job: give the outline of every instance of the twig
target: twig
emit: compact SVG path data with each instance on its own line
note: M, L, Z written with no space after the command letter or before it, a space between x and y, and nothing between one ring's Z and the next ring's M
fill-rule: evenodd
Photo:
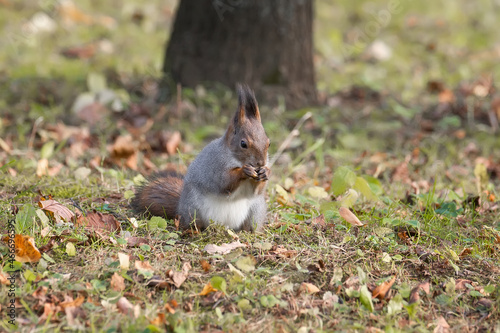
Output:
M28 149L30 150L33 148L34 140L38 127L43 121L44 120L43 117L40 117L35 120L32 131L30 137L28 145Z
M287 137L280 146L276 153L274 155L272 159L269 164L269 167L272 167L276 161L283 153L285 149L287 149L291 142L293 138L299 135L299 129L303 124L304 122L310 118L311 118L312 114L311 112L308 112L302 116Z

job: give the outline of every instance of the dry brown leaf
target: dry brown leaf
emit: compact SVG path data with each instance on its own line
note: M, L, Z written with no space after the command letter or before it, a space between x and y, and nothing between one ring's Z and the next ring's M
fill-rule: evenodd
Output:
M388 291L390 290L396 279L396 276L394 276L390 281L386 281L381 284L375 288L372 292L372 298L377 298L381 300L384 299Z
M16 234L14 239L15 247L15 260L22 263L31 262L31 263L38 262L41 257L41 253L37 248L35 244L34 238L29 236L25 235ZM8 245L10 240L9 236L5 236L2 240Z
M125 288L124 278L120 275L115 272L112 277L111 280L110 284L112 289L116 291L123 291Z
M33 297L41 301L41 303L44 303L46 299L46 295L48 290L48 287L44 286L39 286L32 294Z
M133 155L137 152L138 148L138 143L133 139L131 135L127 135L125 136L118 136L115 141L111 148L111 157L115 159L126 159Z
M206 260L202 259L201 261L200 259L200 263L204 272L206 272L210 271L211 267L211 266Z
M145 244L147 245L149 243L147 239L143 237L129 237L125 240L127 241L127 246L130 247L137 247L142 245Z
M324 214L319 215L311 219L311 223L313 226L326 227L326 224Z
M205 296L213 292L215 292L218 290L214 288L213 288L210 282L209 283L205 285L203 289L200 293L199 295L201 296Z
M166 138L165 147L166 150L169 155L173 155L177 153L177 151L178 147L181 142L181 135L179 131L175 131L170 135Z
M169 270L167 274L177 288L179 288L182 284L187 278L189 270L191 269L191 265L187 262L185 262L182 268L182 272L180 272Z
M271 249L270 254L272 254L276 255L280 257L287 258L291 258L297 255L297 251L295 250L287 250L284 246L280 245L276 245L278 246L273 246L272 251Z
M151 272L151 273L154 272L154 268L150 265L149 261L144 261L136 260L135 263L135 267L137 270Z
M340 207L339 209L339 213L341 217L354 226L363 226L363 225L356 215L349 210L348 208L344 207Z
M38 203L39 207L46 212L49 216L53 217L58 221L62 219L67 222L71 222L74 218L75 214L65 206L53 199L47 200L40 200Z
M204 251L208 252L210 254L226 254L230 252L234 249L241 247L245 247L246 245L239 242L240 241L234 241L236 242L228 243L223 243L223 244L219 246L214 244L209 244L205 246Z
M47 175L48 175L48 168L49 164L48 159L44 158L43 158L37 161L36 175L39 177L41 177Z
M466 290L468 289L466 285L467 284L473 285L471 280L461 279L457 279L455 283L455 290Z
M164 313L158 313L157 317L149 322L152 323L150 324L157 326L164 325L166 322L166 317Z
M114 216L109 214L102 214L104 213L94 211L85 215L81 215L77 217L75 225L84 227L87 231L95 232L102 237L107 234L121 230L120 222L118 222Z
M121 297L116 304L120 312L126 315L130 316L134 315L135 316L134 306L133 305L127 298L123 297Z
M41 323L45 322L49 317L54 318L56 313L58 312L60 308L56 307L56 305L52 303L48 302L46 303L44 303L44 309L43 314L39 317L38 322Z
M453 92L449 89L444 89L439 93L438 98L440 103L451 103L455 101L455 96Z
M430 292L430 286L429 282L422 282L412 289L410 293L409 302L411 304L417 302L420 298L419 294L420 290L422 290L427 294L431 293Z
M6 285L11 283L10 282L8 279L10 277L8 276L2 272L0 272L0 284Z
M392 176L392 181L396 182L400 182L410 184L411 180L409 176L408 163L409 162L405 160L395 168L394 172Z
M51 250L57 245L61 237L59 236L52 236L46 244L41 247L40 248L39 250L41 253L45 253Z
M61 306L63 309L69 307L77 307L81 306L84 302L85 301L85 297L82 295L78 295L77 299L73 300L72 298L68 296L68 297L65 301L60 303L59 306Z
M303 282L299 288L298 293L299 291L299 295L302 292L307 292L308 294L312 294L317 293L321 290L318 287L313 284L309 283Z
M169 304L167 304L169 303L165 304L164 309L170 313L170 314L174 314L175 313L175 309Z
M436 323L437 325L433 331L433 333L446 333L450 331L450 327L449 325L444 318L444 317L441 316L436 319Z
M92 57L96 54L98 44L94 43L89 43L84 45L65 48L64 48L60 51L61 55L71 59L88 59Z
M484 298L482 298L478 300L477 305L483 307L487 309L490 309L494 304L494 302L492 300Z

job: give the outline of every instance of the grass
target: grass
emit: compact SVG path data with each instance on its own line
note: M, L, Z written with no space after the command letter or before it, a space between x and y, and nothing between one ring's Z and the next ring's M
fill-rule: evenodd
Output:
M77 3L81 11L96 21L89 25L77 21L65 26L64 15L45 9L58 25L55 32L19 37L20 26L41 9L38 4L2 4L7 13L0 21L8 38L0 39L0 136L5 144L0 151L0 210L3 236L9 220L14 219L17 233L32 236L38 248L47 247L38 263L23 263L15 283L17 326L13 327L4 315L0 321L1 331L32 332L93 331L147 332L236 331L276 332L380 331L397 332L450 331L499 332L500 222L499 204L500 144L497 132L484 117L496 96L494 84L486 96L460 93L460 85L483 88L485 77L498 78L494 45L498 44L494 3L483 1L479 7L449 0L445 12L438 5L401 2L401 8L379 32L357 45L353 36L375 20L373 14L389 8L387 2L316 2L315 46L318 87L326 102L320 107L297 110L260 103L272 155L305 112L313 112L274 166L268 191L269 223L262 233L233 233L215 225L199 235L177 231L172 220L158 229L152 221L135 216L128 207L139 174L173 165L183 170L209 140L222 134L236 105L235 93L223 87L182 89L182 103L156 104L152 101L174 2L154 1L146 5L131 1L97 4L87 1ZM121 230L101 238L37 211L39 199L49 195L72 211L111 213L121 224ZM72 107L77 97L87 92L102 91L100 80L124 101L124 111L105 110L103 118L93 126L78 118ZM365 225L354 227L339 216L339 199L353 184L342 185L332 181L342 166L370 184L349 207ZM105 45L90 59L69 59L59 51L104 40L112 43L114 51L107 55ZM137 158L136 171L125 166L125 159L113 158L113 147L118 137L130 134ZM392 58L384 62L366 58L365 47L378 39L392 49ZM439 113L441 91L449 89L469 107L463 115L457 103ZM244 246L225 254L211 254L204 250L206 245L230 243L238 239ZM162 145L175 129L183 135L177 154L167 155ZM384 300L369 297L373 289L394 277L395 281ZM192 267L180 287L172 284L172 272L181 272L185 262ZM2 278L9 272L7 245L0 245ZM12 298L5 280L0 295L3 312ZM53 175L36 176L41 159L46 158ZM98 22L101 16L112 16L117 26L109 28ZM119 253L128 254L131 267L123 269ZM217 290L205 296L199 295L209 282ZM438 93L429 92L429 82L445 87ZM141 244L127 246L129 237L140 237ZM149 262L151 269L140 268L135 262ZM416 287L429 282L429 293ZM151 128L140 129L152 120ZM121 276L123 287L115 286Z

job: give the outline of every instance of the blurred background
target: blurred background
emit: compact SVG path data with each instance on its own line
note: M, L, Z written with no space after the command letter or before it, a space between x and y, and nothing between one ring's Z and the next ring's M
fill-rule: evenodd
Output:
M242 0L217 0L199 4L193 0L111 1L28 1L0 0L1 13L0 64L0 162L4 164L16 155L17 170L38 167L39 174L46 174L60 164L72 168L79 165L110 166L117 165L147 173L170 163L185 163L209 140L222 134L236 103L234 88L235 82L247 82L255 89L263 111L265 126L274 143L273 151L307 111L314 113L278 162L302 165L309 160L315 164L313 170L329 171L341 163L354 163L368 168L368 174L375 174L377 165L359 157L386 153L407 155L417 147L427 150L426 162L433 155L443 157L440 147L448 145L489 156L497 147L498 120L500 116L500 96L495 87L500 72L499 0L484 0L475 2L446 0L434 3L393 0L389 1L299 0L264 3ZM48 151L67 152L63 155L51 154L47 168L41 170L35 158L21 163L26 151L41 150L46 144ZM431 170L445 170L444 163ZM174 26L176 12L180 18ZM385 176L379 169L378 178Z

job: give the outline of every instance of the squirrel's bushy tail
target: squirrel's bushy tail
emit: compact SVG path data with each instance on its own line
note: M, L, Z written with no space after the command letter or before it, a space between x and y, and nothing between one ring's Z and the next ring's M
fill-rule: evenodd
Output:
M168 219L174 219L177 214L177 208L183 185L183 175L172 171L163 171L150 176L147 183L137 188L135 196L132 200L131 206L135 212L148 215L152 215L164 217Z

